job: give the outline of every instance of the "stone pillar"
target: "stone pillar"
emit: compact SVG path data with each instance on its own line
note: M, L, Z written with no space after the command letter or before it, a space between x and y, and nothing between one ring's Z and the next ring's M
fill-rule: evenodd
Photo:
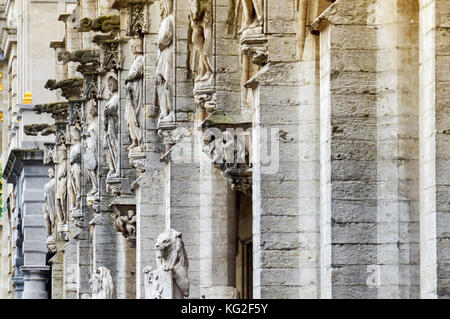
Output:
M145 295L144 284L144 275L143 271L145 267L150 266L156 269L155 252L155 245L158 235L166 229L166 224L165 220L166 216L165 175L163 164L160 161L161 154L154 148L157 147L156 130L147 130L147 141L151 141L153 147L149 148L153 151L147 152L147 171L135 182L137 223L136 234L136 299L143 299Z
M299 188L298 214L300 250L299 262L300 284L299 298L320 298L320 145L319 141L320 131L320 73L319 40L318 36L309 33L306 37L305 45L299 72L300 78L298 99L299 106L299 138L298 142L299 148L299 162L298 166L299 174ZM291 215L296 207L294 198L288 205L279 210ZM294 173L296 166L292 166L290 173ZM294 106L286 106L285 109L294 109Z
M419 294L419 198L419 167L418 156L419 152L418 83L419 66L418 45L418 0L383 0L377 2L376 11L369 18L371 23L378 27L377 41L379 49L377 55L378 84L377 113L377 224L378 241L377 256L377 266L370 269L371 277L367 283L374 288L378 288L378 298L418 298ZM353 66L350 59L345 60L346 68L373 70L373 65L361 54L354 53Z
M24 262L21 270L24 275L24 289L22 298L30 298L47 299L46 283L49 275L49 268L46 264L46 257L47 251L46 242L46 233L42 207L44 203L43 194L44 185L48 180L47 167L42 164L42 152L27 152L23 151L19 164L23 165L22 173L18 181L19 186L18 190L21 195L18 202L18 206L22 213L23 219L23 250Z
M420 29L419 33L420 45L420 71L419 76L420 98L420 230L420 293L422 298L448 298L450 294L450 285L448 279L450 271L450 261L448 252L450 247L449 235L450 217L449 197L450 161L448 154L450 143L448 136L449 132L450 118L448 112L450 106L449 99L449 76L450 72L449 53L450 40L448 36L450 25L448 18L448 12L450 12L450 0L420 0Z
M217 286L228 286L235 287L236 275L235 255L236 241L235 192L231 190L230 184L221 174L221 170L217 169L211 163L211 159L203 152L200 156L200 236L199 263L200 279L199 283L200 289L200 296L208 296L208 290Z
M320 176L321 204L321 298L377 298L377 289L371 289L367 283L369 268L377 265L377 218L376 214L377 196L377 149L376 104L377 84L376 61L377 46L376 29L368 24L369 7L375 2L371 0L342 0L334 3L313 24L314 31L320 31L320 114L321 118L320 143L321 172ZM341 61L348 56L353 56L353 64L348 65L349 60Z

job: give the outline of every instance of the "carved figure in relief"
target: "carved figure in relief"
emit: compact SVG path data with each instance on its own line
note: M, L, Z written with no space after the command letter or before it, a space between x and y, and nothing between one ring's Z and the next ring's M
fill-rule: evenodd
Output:
M172 96L173 88L173 36L174 28L173 5L173 0L162 0L162 21L159 30L157 42L157 46L159 51L158 56L156 70L156 102L160 109L159 123L169 123L175 121L175 116L173 108Z
M90 281L89 279L89 284L91 288L92 292L92 299L113 299L113 289L114 289L112 277L109 270L105 267L101 266L96 270L94 274L92 274Z
M188 268L188 260L182 239L182 234L172 229L168 229L158 237L155 245L158 269L154 270L150 266L144 267L145 299L182 299L189 295L189 283L187 274Z
M210 50L212 42L212 33L210 24L211 22L210 4L210 0L190 0L190 18L192 30L192 38L191 40L194 45L194 52L193 59L198 60L196 69L197 75L194 82L207 81L211 79L213 72L208 54Z
M118 113L119 105L118 84L116 79L112 75L108 79L108 87L111 93L111 97L105 107L104 111L105 127L104 127L108 152L108 160L109 170L106 178L111 178L119 176L118 175Z
M240 0L242 4L243 19L241 27L238 33L243 33L247 31L250 33L262 33L263 19L264 15L263 14L263 0Z
M97 171L98 164L97 159L97 138L98 134L97 111L97 106L91 102L90 111L91 118L85 135L86 139L86 152L84 155L87 171L88 169L88 174L91 181L92 187L91 191L86 195L90 196L95 196L98 191L98 187L96 175Z
M189 294L188 267L188 258L184 246L181 233L172 229L168 229L158 237L155 246L156 250L157 262L159 264L159 268L165 271L172 270L174 282L181 296L187 297Z
M71 139L73 144L70 149L69 157L70 163L70 181L69 186L70 204L71 210L76 210L81 208L81 149L80 132L80 128L78 124L74 125L76 126L71 127Z
M131 210L129 210L126 215L121 215L120 213L116 213L113 217L114 218L114 222L113 226L114 228L117 232L121 232L126 238L134 236L136 231L136 216L135 211Z
M56 201L55 194L56 190L55 171L53 167L48 168L48 175L50 179L44 186L44 202L43 209L44 217L46 224L47 236L49 237L53 235L55 231L55 227L56 217L55 215L56 211L56 206L55 208Z
M60 144L56 153L57 158L56 171L56 176L57 180L56 189L56 210L58 218L58 223L62 225L67 224L67 165L66 161L67 157L67 150L64 144Z
M125 79L125 83L127 86L127 92L126 94L127 98L125 114L125 118L127 122L131 140L131 144L128 148L128 150L139 149L141 142L141 131L139 122L141 111L143 108L144 91L143 93L143 77L144 61L142 40L139 36L131 40L131 50L135 56L135 59L129 71L127 78Z

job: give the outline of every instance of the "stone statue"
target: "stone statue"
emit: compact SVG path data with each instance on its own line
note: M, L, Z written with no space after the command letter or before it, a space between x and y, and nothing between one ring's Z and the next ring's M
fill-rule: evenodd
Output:
M71 132L71 136L72 144L69 155L70 167L70 181L69 185L70 203L70 207L71 211L77 210L81 208L81 149L80 132L80 128L78 124L70 128Z
M47 242L54 242L55 240L53 234L55 234L56 218L55 213L56 215L56 206L55 208L56 201L55 194L56 190L55 183L56 185L55 176L55 171L53 167L48 168L48 175L50 179L44 186L44 202L43 209L44 217L46 224L47 235L48 237Z
M172 100L173 82L173 37L174 27L173 4L173 0L162 0L162 21L159 30L157 42L157 46L159 51L158 56L156 70L156 94L157 104L160 109L159 123L170 123L175 121L175 117Z
M146 299L182 299L189 296L188 265L188 259L182 239L182 234L172 229L168 229L159 236L155 245L158 269L153 271L150 266L144 269L145 277L145 285Z
M111 96L108 102L105 106L104 112L105 130L106 141L108 152L108 160L109 170L106 178L113 178L118 177L118 165L119 161L118 156L118 127L119 123L118 116L119 103L118 86L117 80L112 76L108 77L108 87L111 93Z
M211 22L210 4L210 0L190 0L190 16L192 31L192 42L194 45L194 53L198 54L193 58L198 61L196 69L197 75L194 82L207 81L211 79L213 72L208 54L212 43L212 33L210 24Z
M89 284L91 288L92 292L92 299L113 299L114 288L113 283L112 277L109 270L105 267L101 266L96 270L94 274L92 274L90 281L89 279Z
M98 192L98 187L96 175L98 166L97 159L97 138L98 134L97 109L96 105L91 104L90 111L91 119L85 134L86 140L86 152L84 155L87 171L92 184L92 190L86 195L89 196L95 197Z
M132 142L128 149L128 150L137 149L140 151L141 137L140 125L139 120L144 101L143 82L143 78L144 60L142 39L138 37L131 40L131 50L135 56L135 59L129 71L127 78L125 79L125 83L127 86L127 91L126 96L127 98L125 114L125 118L127 122L130 136Z
M262 33L263 19L264 15L263 14L263 0L240 0L242 4L243 8L243 16L241 28L238 32L239 34L244 33Z
M120 213L116 213L113 215L114 221L113 228L114 226L115 231L120 232L128 239L130 238L131 239L135 238L136 228L136 215L134 210L129 210L126 215L121 215Z
M56 170L56 176L57 180L56 189L56 210L58 218L58 225L67 225L67 161L66 163L67 155L67 151L64 143L58 147L56 154L57 159Z

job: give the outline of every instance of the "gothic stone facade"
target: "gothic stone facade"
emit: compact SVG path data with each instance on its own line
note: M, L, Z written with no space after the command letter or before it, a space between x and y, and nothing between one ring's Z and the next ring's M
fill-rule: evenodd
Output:
M24 297L40 297L32 292L50 289L53 298L450 298L450 183L449 140L450 0L83 0L61 2L55 22L65 30L48 44L53 49L55 76L40 84L54 94L55 100L33 106L34 113L53 117L51 121L24 124L23 133L37 138L48 137L38 156L27 153L20 158L49 172L40 199L42 248L47 251L48 265L19 267L25 277ZM21 198L27 199L26 189L15 187ZM35 284L27 287L28 276Z

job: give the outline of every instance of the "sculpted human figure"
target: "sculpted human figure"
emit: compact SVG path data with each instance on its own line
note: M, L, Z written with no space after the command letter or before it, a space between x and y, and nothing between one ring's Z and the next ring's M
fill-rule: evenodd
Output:
M240 28L239 33L242 33L247 30L257 33L261 33L263 24L263 0L241 0L243 8L243 17L241 29Z
M57 180L56 191L56 210L58 218L58 223L62 225L67 224L67 167L66 163L67 155L67 151L63 143L57 151L57 163L56 176Z
M162 0L162 21L159 30L157 42L157 46L159 51L156 69L156 89L157 103L160 109L159 123L169 123L175 121L172 99L173 75L173 36L174 28L173 5L173 0Z
M55 186L56 182L55 181L55 171L53 167L48 168L48 175L50 179L44 186L44 202L43 209L44 217L46 224L47 235L48 237L52 236L54 232L55 222L55 191L56 191Z
M90 286L92 291L92 299L113 299L114 295L114 287L112 277L110 271L106 267L100 266L91 277L89 281Z
M125 114L125 118L127 122L131 141L131 145L127 148L130 150L140 147L141 139L140 125L139 120L141 112L143 108L143 99L144 95L143 88L143 75L144 61L142 39L138 37L131 40L131 50L135 56L135 59L129 71L127 78L125 79L125 83L127 86L127 91L126 96L127 98Z
M190 12L192 32L192 42L194 45L194 49L198 56L198 69L196 70L198 73L195 79L196 82L201 81L206 81L210 79L213 73L208 53L211 46L211 28L209 24L210 23L209 2L208 0L190 0Z
M86 140L86 152L84 155L86 162L86 167L88 171L88 174L92 184L92 190L86 195L90 196L94 196L97 194L98 190L96 174L98 164L97 161L97 140L98 132L97 113L97 109L96 105L91 104L90 113L91 117L90 122L87 129L87 133L85 134Z
M76 210L81 208L81 179L81 149L80 132L80 128L77 123L77 125L71 128L71 134L73 143L70 149L69 157L70 163L70 181L69 185L70 203L71 210Z
M117 167L118 161L118 113L119 105L118 84L116 79L112 76L108 78L108 87L111 93L111 96L108 102L105 106L104 114L105 124L104 128L106 133L106 142L108 150L108 160L109 170L106 178L117 177L118 173Z

